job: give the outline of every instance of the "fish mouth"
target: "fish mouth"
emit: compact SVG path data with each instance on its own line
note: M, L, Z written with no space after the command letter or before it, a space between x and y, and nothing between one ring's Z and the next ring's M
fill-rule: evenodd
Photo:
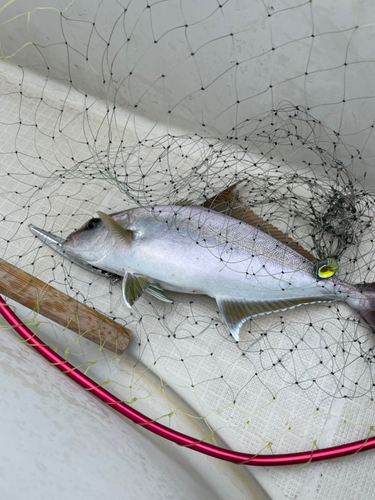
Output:
M117 278L118 276L105 270L99 268L91 265L83 261L63 250L62 244L68 241L60 237L37 227L30 223L29 228L31 233L38 237L42 242L51 248L60 255L69 260L73 263L86 270L100 276L104 276L108 278L114 277Z

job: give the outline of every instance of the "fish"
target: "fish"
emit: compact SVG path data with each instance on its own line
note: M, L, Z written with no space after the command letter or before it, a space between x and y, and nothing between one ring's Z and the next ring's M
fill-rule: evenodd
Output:
M206 295L215 299L221 314L233 338L239 342L240 328L246 320L260 315L269 314L308 305L337 302L346 302L375 333L375 284L360 283L354 286L335 277L338 266L336 260L331 257L317 262L307 251L300 251L285 238L282 243L278 230L270 231L270 226L246 223L246 218L237 218L231 215L231 210L218 210L213 204L204 206L183 204L138 207L110 214L99 211L80 228L58 243L60 253L85 268L122 277L122 293L126 306L131 307L145 292L164 302L174 302L168 296L168 292Z

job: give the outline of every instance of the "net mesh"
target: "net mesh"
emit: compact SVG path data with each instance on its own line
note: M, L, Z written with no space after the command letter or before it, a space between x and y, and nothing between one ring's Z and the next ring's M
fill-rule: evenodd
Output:
M340 262L338 277L349 284L374 281L373 168L374 97L371 85L375 68L369 41L375 34L366 2L349 14L349 2L288 2L252 2L251 13L246 2L90 2L32 2L9 2L0 8L2 56L0 138L2 230L0 240L3 259L130 328L134 336L124 354L114 354L55 324L42 339L101 384L148 416L181 431L187 419L195 424L198 438L250 453L288 453L372 437L374 372L373 335L346 303L318 304L253 318L243 325L238 343L231 336L214 300L206 296L171 293L172 305L144 294L129 311L123 303L119 278L97 276L60 257L29 232L30 223L64 238L101 210L106 213L137 207L172 205L184 199L190 205L199 205L236 183L240 205L276 227L318 259L333 256ZM302 477L272 472L287 497L294 497ZM35 325L35 313L27 319Z

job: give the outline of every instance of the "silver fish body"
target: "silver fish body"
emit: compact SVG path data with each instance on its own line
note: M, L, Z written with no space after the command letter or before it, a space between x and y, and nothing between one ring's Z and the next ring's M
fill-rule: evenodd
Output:
M114 214L110 217L102 214L100 219L92 219L84 227L70 235L61 247L65 254L111 273L124 276L124 299L129 306L145 291L167 301L163 290L206 295L215 298L231 333L238 340L240 327L249 317L287 309L305 304L338 300L345 301L361 314L372 327L367 313L373 309L370 295L356 286L347 284L334 277L322 280L316 278L313 264L297 252L255 227L224 214L201 207L158 206L147 208L136 208Z

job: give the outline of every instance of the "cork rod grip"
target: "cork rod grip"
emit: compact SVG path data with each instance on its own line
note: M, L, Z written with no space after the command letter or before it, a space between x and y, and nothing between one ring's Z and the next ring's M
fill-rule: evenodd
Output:
M63 293L33 276L1 259L0 260L0 293L53 321L113 352L120 354L126 349L132 335L131 331L109 318Z

